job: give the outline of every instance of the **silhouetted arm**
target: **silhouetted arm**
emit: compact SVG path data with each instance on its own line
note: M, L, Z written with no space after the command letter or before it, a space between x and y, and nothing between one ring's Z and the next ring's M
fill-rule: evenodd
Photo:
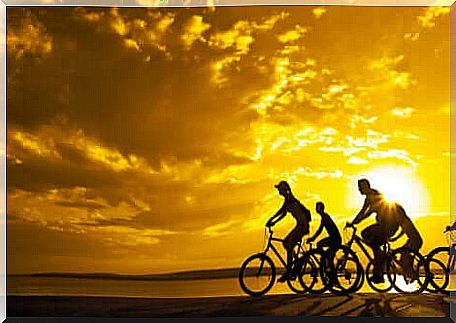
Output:
M323 221L323 217L320 223L320 225L315 233L312 237L307 240L309 241L313 241L320 235L322 231L324 226Z
M390 242L393 242L397 240L402 237L405 233L402 229L401 230L400 234L396 236L389 239Z
M366 198L362 208L353 221L353 224L356 224L360 222L366 218L371 214L373 213L370 209L370 204L367 197Z
M274 225L285 217L286 213L286 201L281 208L269 219L267 225L273 226Z

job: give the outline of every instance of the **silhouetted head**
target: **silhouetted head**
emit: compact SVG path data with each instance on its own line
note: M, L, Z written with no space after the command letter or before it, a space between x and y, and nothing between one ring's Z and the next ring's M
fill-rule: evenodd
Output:
M275 187L279 192L279 194L285 197L291 194L291 189L289 185L286 181L280 181Z
M323 202L317 202L316 205L316 212L320 214L322 214L324 211L325 206L324 206Z
M361 194L365 195L366 194L371 190L370 184L368 180L363 178L363 179L358 180L358 188Z

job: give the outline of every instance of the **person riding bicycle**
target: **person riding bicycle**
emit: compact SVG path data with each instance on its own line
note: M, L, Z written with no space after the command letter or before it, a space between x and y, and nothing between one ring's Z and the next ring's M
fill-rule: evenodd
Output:
M297 222L295 228L284 238L283 244L287 252L287 265L286 272L277 280L280 282L285 282L291 274L293 261L293 249L296 244L302 240L303 236L309 233L309 223L311 220L311 215L309 210L301 204L301 202L293 195L289 184L285 181L281 181L274 187L278 190L279 194L283 196L285 200L282 206L268 221L266 225L269 227L274 225L285 217L288 211L290 212Z
M322 249L325 247L330 247L330 249L334 250L341 245L342 241L340 233L336 225L332 219L331 219L330 215L325 212L325 205L321 202L316 202L316 211L321 217L321 222L319 227L313 236L306 240L309 243L315 241L318 236L322 233L323 229L325 229L329 237L324 238L317 242L317 248Z
M420 234L410 218L408 216L402 206L396 203L392 203L389 207L393 216L399 225L402 232L393 240L398 240L404 233L408 238L406 242L402 247L408 248L416 253L418 253L421 248L423 244L423 240ZM418 278L417 275L419 273L413 273L413 261L412 256L408 253L402 253L401 256L402 267L403 267L405 279L412 282Z
M346 226L351 226L359 223L374 213L376 213L376 223L364 229L361 233L361 235L367 244L372 248L374 256L373 267L373 276L371 280L374 283L380 283L384 282L381 263L382 254L380 251L380 247L387 242L390 237L392 237L399 227L399 223L394 218L391 214L388 203L380 192L370 187L370 182L366 179L360 179L358 182L358 188L361 194L366 196L363 206L352 222L348 222Z
M448 265L448 269L450 273L453 273L455 268L456 262L456 222L455 222L450 226L446 226L444 233L450 232L450 261Z

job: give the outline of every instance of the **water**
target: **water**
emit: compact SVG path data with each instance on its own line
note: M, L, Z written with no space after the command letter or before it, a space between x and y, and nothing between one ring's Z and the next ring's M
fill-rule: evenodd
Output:
M7 284L7 295L38 296L104 296L127 297L162 298L183 298L206 297L237 296L245 296L239 285L238 280L234 278L174 281L148 281L126 280L98 279L60 278L13 277L8 277ZM281 284L277 283L268 294L279 294L292 293L286 283ZM372 292L366 281L359 292ZM452 289L456 286L455 281L455 275L452 275L451 285Z

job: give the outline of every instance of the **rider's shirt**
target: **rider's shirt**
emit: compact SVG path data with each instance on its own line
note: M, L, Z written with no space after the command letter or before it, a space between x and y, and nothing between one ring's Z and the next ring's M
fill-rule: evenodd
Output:
M328 235L331 239L332 240L341 240L341 237L338 229L336 225L329 215L325 213L321 213L321 225L325 228Z
M394 207L394 211L395 219L401 227L403 231L407 236L410 240L422 240L421 236L413 223L410 218L406 214L404 209L399 204L395 204Z
M282 209L284 209L292 214L292 215L296 220L298 225L303 225L308 226L308 221L305 212L306 208L295 198L294 197L290 197L286 199L282 207Z

